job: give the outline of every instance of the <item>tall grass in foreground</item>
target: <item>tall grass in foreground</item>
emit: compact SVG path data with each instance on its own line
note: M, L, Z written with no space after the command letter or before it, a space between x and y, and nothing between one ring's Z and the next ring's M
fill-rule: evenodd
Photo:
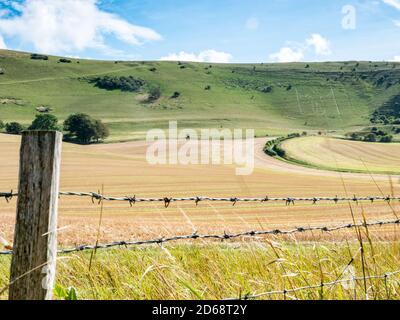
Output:
M219 299L236 297L276 290L281 290L324 283L341 279L376 275L382 275L388 272L400 269L400 244L396 242L380 242L364 244L363 260L359 243L331 243L321 244L278 243L266 241L262 242L237 243L182 244L174 246L121 249L98 251L89 268L91 253L82 253L60 256L57 268L57 284L63 287L73 286L77 289L78 299ZM378 279L364 280L315 289L309 289L285 295L281 294L262 297L267 299L400 299L400 274L386 279ZM8 283L10 257L0 257L0 289ZM1 298L6 299L6 292Z

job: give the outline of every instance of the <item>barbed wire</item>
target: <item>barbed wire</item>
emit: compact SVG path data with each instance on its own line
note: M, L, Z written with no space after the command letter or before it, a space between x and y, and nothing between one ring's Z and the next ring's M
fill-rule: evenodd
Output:
M319 231L327 233L347 229L366 227L366 228L375 226L396 225L400 225L400 219L396 220L369 222L364 222L356 224L346 224L335 226L296 227L296 228L289 230L284 230L278 229L262 231L249 231L231 234L225 232L224 234L199 234L196 232L189 235L183 235L146 240L130 241L118 241L104 244L90 245L81 245L76 247L57 250L59 254L64 254L91 250L104 249L116 247L122 247L146 245L157 244L161 245L168 242L187 240L212 239L224 241L244 237L253 237L271 235L291 235L295 234L315 231ZM12 250L0 251L0 255L5 255L12 254Z
M325 287L331 287L340 284L365 280L380 279L385 279L385 280L398 274L400 274L400 269L392 272L386 273L382 275L377 275L362 277L352 277L348 279L339 279L334 281L323 283L323 282L317 285L311 285L300 287L290 289L286 289L278 291L270 291L252 295L245 295L241 297L233 298L227 298L223 300L252 300L263 297L273 295L282 295L286 296L288 294L306 290L317 289L321 289Z
M222 202L230 202L234 205L239 202L258 202L262 203L273 202L283 202L287 205L295 205L296 202L310 202L315 205L319 202L325 202L332 201L336 203L344 201L348 202L349 201L354 202L369 201L372 203L376 201L384 201L388 202L395 201L400 201L400 197L388 196L376 196L358 197L355 195L352 197L320 197L322 196L314 197L254 197L250 198L236 197L207 197L203 196L183 197L138 198L136 196L114 197L102 195L100 192L75 192L70 191L58 193L61 196L66 196L87 197L91 198L93 203L96 201L100 204L103 201L115 201L128 202L132 207L134 203L147 202L162 202L167 209L172 202L194 202L197 206L201 201ZM10 192L0 192L0 198L4 198L8 202L14 197L18 197L18 193Z

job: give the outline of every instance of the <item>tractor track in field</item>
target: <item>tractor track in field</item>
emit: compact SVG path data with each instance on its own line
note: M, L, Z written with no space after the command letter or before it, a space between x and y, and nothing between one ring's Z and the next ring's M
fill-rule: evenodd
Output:
M72 79L76 79L84 77L88 77L102 75L106 75L120 72L128 70L131 70L131 68L123 68L115 70L88 74L84 74L75 76L59 77L53 77L41 78L25 80L14 81L4 82L0 82L0 85L9 85L20 84L37 82L46 81L65 80Z

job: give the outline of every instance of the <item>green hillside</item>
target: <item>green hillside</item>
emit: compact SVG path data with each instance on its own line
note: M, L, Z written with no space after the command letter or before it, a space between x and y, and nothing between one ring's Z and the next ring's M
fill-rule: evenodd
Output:
M61 63L58 57L51 57L47 60L31 59L31 54L0 50L0 67L4 73L0 75L0 121L18 121L28 125L37 113L36 108L40 106L49 106L61 121L72 113L84 112L107 123L111 132L110 141L143 138L147 129L167 126L169 120L178 120L179 127L255 128L257 135L284 133L307 130L328 130L347 131L371 125L370 119L374 112L388 106L388 102L396 100L396 96L400 95L400 64L385 62L355 62L264 64L217 64L162 62L131 62L97 61L70 59L71 63ZM96 87L92 80L107 75L115 77L128 76L143 80L151 86L160 86L163 95L158 100L151 102L144 101L145 92L124 92L120 90L107 90ZM179 97L171 98L174 92L179 92Z

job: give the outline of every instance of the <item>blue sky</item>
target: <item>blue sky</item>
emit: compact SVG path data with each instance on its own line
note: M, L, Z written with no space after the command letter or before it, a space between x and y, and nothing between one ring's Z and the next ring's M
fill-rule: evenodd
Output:
M184 60L218 62L266 62L355 60L400 60L400 0L200 0L196 1L182 0L1 0L0 5L0 47L11 49L77 57L113 60L117 59L138 60Z

